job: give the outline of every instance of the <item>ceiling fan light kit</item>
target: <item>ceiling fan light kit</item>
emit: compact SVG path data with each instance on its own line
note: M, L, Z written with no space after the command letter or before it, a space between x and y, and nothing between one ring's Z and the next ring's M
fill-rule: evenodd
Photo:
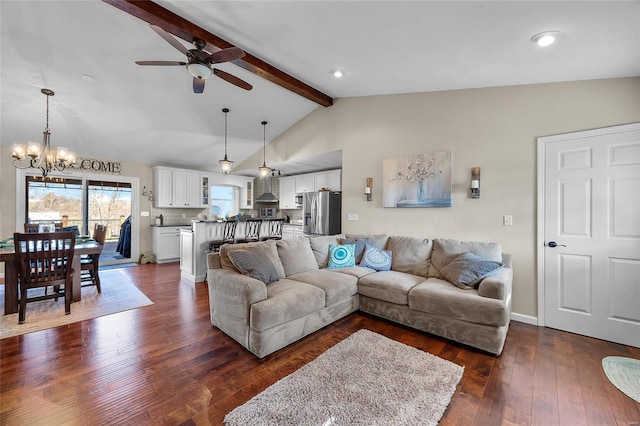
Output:
M162 38L182 53L187 56L189 62L173 61L136 61L136 64L146 66L185 66L193 78L192 84L194 93L203 93L206 79L213 74L229 83L246 90L252 90L252 85L229 73L213 68L213 64L218 63L231 62L239 59L245 56L244 51L237 47L231 47L217 51L211 54L204 50L206 44L203 40L195 39L193 41L194 49L188 49L168 32L156 25L149 26Z
M227 115L230 110L227 108L223 108L222 111L225 115L225 121L224 130L225 128L224 138L225 154L223 160L219 160L219 164L222 174L226 175L230 174L234 161L228 160L227 153Z
M46 177L50 172L55 171L63 172L76 163L76 154L66 148L60 147L56 150L52 152L50 141L51 134L49 127L49 98L55 94L52 90L44 88L40 90L46 97L46 124L43 133L43 142L39 145L35 142L29 142L25 145L20 143L14 144L12 154L14 167L21 169L36 168L42 172L43 177Z

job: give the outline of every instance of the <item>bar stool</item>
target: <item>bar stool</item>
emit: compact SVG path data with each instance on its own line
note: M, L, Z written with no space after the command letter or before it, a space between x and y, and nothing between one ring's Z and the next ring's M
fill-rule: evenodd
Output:
M251 242L255 242L260 241L260 231L263 219L257 218L250 218L246 220L246 221L244 238L239 239L235 242L242 243Z
M223 244L235 242L235 235L237 227L237 221L233 220L234 221L226 221L224 225L223 231L223 235L222 239L212 240L209 243L209 252L219 252L220 248Z
M268 224L269 234L261 238L260 237L261 241L270 240L282 240L282 235L284 220L284 218L280 218L278 219L270 219Z

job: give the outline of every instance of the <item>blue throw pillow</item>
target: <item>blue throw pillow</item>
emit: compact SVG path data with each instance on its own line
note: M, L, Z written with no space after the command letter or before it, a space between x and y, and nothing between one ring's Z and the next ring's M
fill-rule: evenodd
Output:
M463 289L473 289L486 277L499 271L503 264L499 262L485 259L470 252L466 252L459 255L448 264L440 270L440 277L453 284Z
M361 261L359 265L365 267L373 269L377 271L387 271L391 269L392 261L392 251L382 250L374 246L367 244Z
M359 264L361 261L366 245L370 243L368 239L357 239L343 238L339 240L341 244L355 244L355 262Z
M347 244L343 245L333 244L329 244L329 258L328 265L327 269L332 269L350 267L355 267L355 244Z

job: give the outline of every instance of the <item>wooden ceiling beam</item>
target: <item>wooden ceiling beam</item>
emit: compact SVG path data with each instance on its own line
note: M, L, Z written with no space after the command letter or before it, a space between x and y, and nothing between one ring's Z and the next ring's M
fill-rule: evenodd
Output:
M194 38L204 40L207 44L206 50L213 52L226 48L234 47L234 45L155 3L150 0L101 0L115 7L150 24L157 25L177 37L191 43ZM323 106L327 107L333 105L333 98L245 51L245 56L233 63L284 88Z

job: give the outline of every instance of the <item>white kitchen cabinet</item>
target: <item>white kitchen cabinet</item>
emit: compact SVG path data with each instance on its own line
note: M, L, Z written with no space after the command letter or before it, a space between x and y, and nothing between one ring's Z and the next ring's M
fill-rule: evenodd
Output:
M295 199L296 191L295 181L295 177L284 177L279 179L279 188L280 192L279 197L279 209L295 209L300 207L296 205Z
M152 243L153 251L156 257L156 262L161 263L175 261L180 258L180 229L185 229L189 227L181 226L161 226L153 228Z
M318 173L314 174L314 191L319 191L325 188L327 188L327 177L326 173Z
M292 239L304 237L303 236L302 226L298 225L289 225L285 224L284 226L283 224L283 229L282 238L286 240L287 239Z
M305 174L301 175L295 175L295 192L299 194L306 192L313 192L315 189L315 179L314 174Z
M240 187L240 191L241 199L240 208L245 209L253 209L253 204L254 196L253 191L254 187L252 178L245 178L244 184Z
M163 208L202 208L202 201L200 172L182 169L178 169L162 167L154 167L155 193L155 207Z
M325 178L326 178L325 187L333 191L341 191L341 169L337 169L335 170L331 170L324 172Z

